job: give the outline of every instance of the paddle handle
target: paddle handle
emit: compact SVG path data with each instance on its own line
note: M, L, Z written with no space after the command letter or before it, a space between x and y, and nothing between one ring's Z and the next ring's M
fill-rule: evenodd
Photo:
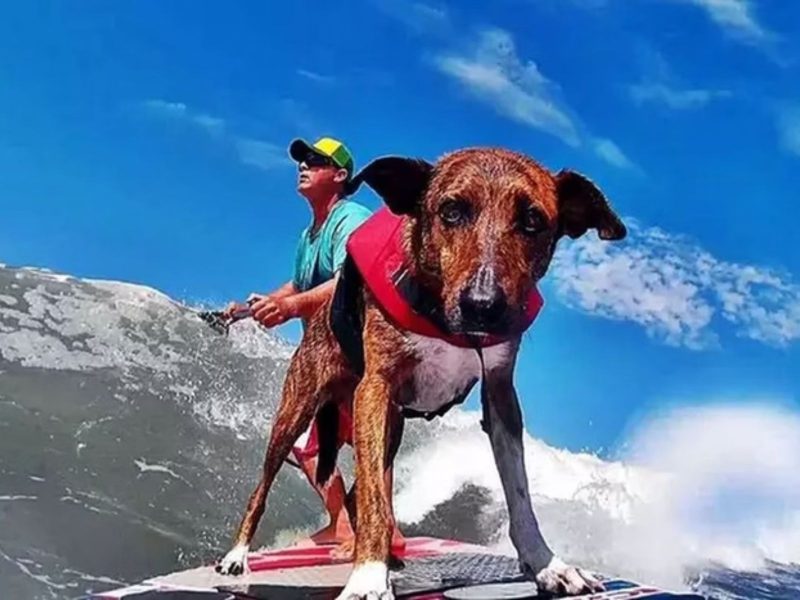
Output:
M229 316L229 322L234 322L251 316L251 309L249 305L245 304L239 304L236 308Z

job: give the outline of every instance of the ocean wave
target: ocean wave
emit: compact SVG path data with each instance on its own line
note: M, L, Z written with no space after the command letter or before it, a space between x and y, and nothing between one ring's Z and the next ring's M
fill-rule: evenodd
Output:
M92 587L104 587L214 560L224 551L259 473L265 443L293 346L248 321L237 323L226 337L212 332L197 317L197 311L147 287L124 283L88 281L38 270L0 269L0 422L6 422L0 441L0 499L0 575L31 592L27 597L64 597ZM800 563L800 415L772 403L722 404L684 408L651 416L636 424L613 459L553 447L525 434L525 457L533 499L546 540L566 559L595 570L671 587L682 587L691 573L705 574L763 569L762 583L778 577L775 563ZM480 413L457 408L430 422L410 420L396 466L396 514L407 534L460 538L512 552L503 495L487 436L480 430ZM255 544L284 545L324 524L323 507L301 473L285 468L277 479ZM342 452L343 473L352 480L352 452Z
M674 587L683 585L690 569L709 563L742 570L760 569L772 562L800 563L800 416L774 405L724 405L691 407L646 419L635 429L622 459L613 461L554 448L525 434L525 457L531 491L545 537L556 551L581 565ZM399 520L414 525L469 485L486 490L489 499L482 508L483 515L498 513L503 517L490 536L497 548L513 553L501 487L486 436L479 428L480 413L456 409L455 425L441 428L434 439L398 459L396 509Z

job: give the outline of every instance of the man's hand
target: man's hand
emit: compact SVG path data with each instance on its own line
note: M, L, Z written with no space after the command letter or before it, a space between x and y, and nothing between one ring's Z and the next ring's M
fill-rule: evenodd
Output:
M244 305L238 302L230 302L222 312L222 316L227 319L233 318L234 314L245 309L249 306L252 307L254 303L267 297L266 295L255 293L251 293L248 297Z
M222 312L222 316L224 319L229 321L236 320L243 318L243 315L246 314L249 309L248 305L235 302L231 302Z
M238 305L239 304L235 302L231 302L223 309L222 314L223 318L230 319L232 315L235 311Z
M251 313L254 319L262 325L266 327L274 327L284 323L288 320L297 316L297 310L295 304L291 299L291 297L277 298L266 296L254 302L251 306Z

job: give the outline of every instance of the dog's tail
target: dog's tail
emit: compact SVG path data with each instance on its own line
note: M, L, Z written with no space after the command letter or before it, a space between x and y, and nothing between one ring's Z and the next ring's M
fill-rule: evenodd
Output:
M338 433L339 421L338 408L335 402L330 401L324 403L319 409L316 416L319 450L316 474L316 484L321 485L327 483L334 471L338 457Z

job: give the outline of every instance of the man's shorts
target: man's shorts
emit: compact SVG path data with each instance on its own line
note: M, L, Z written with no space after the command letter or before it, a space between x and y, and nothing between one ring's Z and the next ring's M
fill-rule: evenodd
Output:
M317 427L315 419L309 429L298 438L292 450L295 457L299 460L304 461L317 456L319 452L319 445ZM337 449L340 449L345 443L353 447L353 420L349 408L343 403L339 403L337 412L338 414Z

